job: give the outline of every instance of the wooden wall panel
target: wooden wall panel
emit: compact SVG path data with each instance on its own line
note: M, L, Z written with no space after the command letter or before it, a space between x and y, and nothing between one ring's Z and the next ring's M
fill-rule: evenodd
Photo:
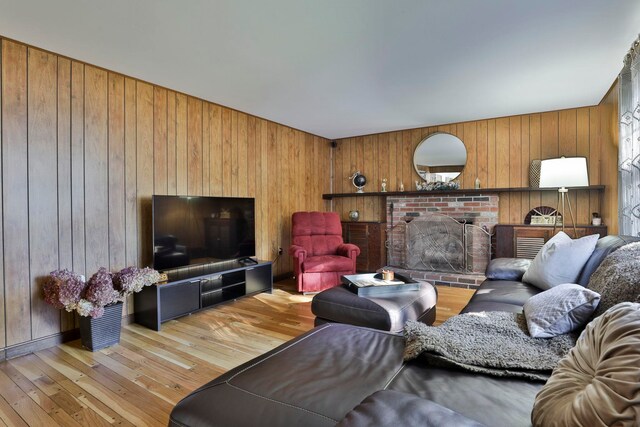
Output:
M126 266L126 207L125 184L125 84L123 76L109 73L108 78L108 178L109 240L109 268L113 270L121 269Z
M125 231L126 235L125 240L125 257L127 265L136 265L138 261L138 246L137 193L137 159L136 134L137 112L136 108L137 100L136 81L125 77L124 96L124 134L125 140L124 144L125 154Z
M136 82L136 108L137 112L136 129L137 163L136 167L137 177L137 201L138 223L138 265L148 265L152 263L151 244L151 199L154 187L153 152L153 97L154 89L152 85L141 82Z
M27 127L27 47L12 42L2 41L2 159L3 213L4 248L11 248L4 255L4 273L6 332L6 345L14 345L32 339L31 328L30 304L31 294L29 271L29 231L27 147L28 140Z
M4 275L4 264L3 261L0 265L0 348L6 347L5 320L5 298ZM3 102L2 90L0 90L0 138L2 138L4 134L2 125L3 119L1 112L4 105ZM4 180L3 169L3 162L1 161L3 152L3 144L0 143L0 176ZM1 71L4 58L3 53L3 44L0 39L0 70ZM3 221L0 220L0 237L4 243ZM0 259L4 260L4 245L0 245ZM0 200L4 201L2 184L0 186ZM3 219L3 212L2 203L0 203L0 219ZM3 74L0 72L0 88L3 81Z
M84 147L84 64L73 60L71 72L71 183L72 215L73 263L73 271L86 276L86 261L85 222Z
M57 107L57 155L58 225L58 248L59 268L73 269L73 261L72 220L71 177L71 61L65 58L58 58ZM75 328L75 315L60 309L61 325L61 331L67 331Z
M618 167L618 140L619 136L618 117L618 86L617 81L610 89L598 107L595 121L597 121L595 139L592 128L590 151L592 156L597 157L599 164L600 181L607 186L601 210L598 210L592 205L592 210L601 212L603 219L603 223L610 225L609 232L613 234L618 233L618 179L617 175ZM595 197L591 195L592 203ZM594 115L593 109L590 115Z
M613 147L612 109L615 103L611 94L606 105L467 122L341 139L330 157L335 171L332 184L335 193L356 191L344 177L358 169L363 170L369 181L364 191L379 191L380 173L388 173L388 189L393 192L402 181L406 190L413 189L418 178L412 163L413 152L418 143L426 136L435 132L448 132L461 138L467 149L468 160L460 181L462 188L473 188L477 176L482 188L525 187L529 186L529 167L532 160L556 157L560 155L574 156L579 155L588 157L590 184L607 184L606 197L610 206L600 208L602 192L572 191L570 195L575 214L580 224L589 223L593 211L613 212L616 189L612 183L616 179L615 164L609 160L617 149ZM499 193L500 223L521 223L529 210L542 205L557 207L557 192L533 192L529 193ZM351 209L358 209L362 220L386 220L382 198L353 198L337 198L331 207L346 220ZM610 214L605 220L612 234L617 229L616 219ZM605 172L603 156L607 159L609 170Z
M0 122L1 144L0 231L3 241L0 250L0 349L78 327L74 315L45 306L42 297L42 278L56 268L69 268L88 277L101 266L116 270L128 265L148 266L151 262L151 198L152 194L205 195L232 195L256 198L256 255L262 259L275 259L280 246L284 252L273 267L276 275L293 270L288 252L291 213L301 210L324 210L322 194L331 191L331 151L327 140L196 98L11 41L0 39L1 79L0 102L2 114ZM134 313L132 298L125 305L124 314ZM370 148L378 151L379 142Z
M202 171L203 167L202 152L202 101L195 98L189 97L187 103L187 153L188 157L187 176L187 195L194 195L192 196L202 195Z
M60 330L60 314L58 310L45 303L42 297L42 285L48 273L56 269L59 263L58 252L58 234L54 231L58 229L57 194L57 170L50 165L57 155L57 58L53 55L29 47L28 52L28 153L29 249L29 258L31 293L31 312L39 312L39 316L32 317L31 330L32 339L50 335Z
M101 267L109 267L109 232L108 165L108 106L107 95L108 91L107 72L88 65L85 69L85 110L84 114L85 162L85 218L86 262L87 276L91 275Z

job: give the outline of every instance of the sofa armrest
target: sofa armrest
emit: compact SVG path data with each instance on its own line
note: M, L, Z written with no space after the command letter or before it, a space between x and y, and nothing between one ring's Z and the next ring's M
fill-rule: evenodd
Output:
M492 280L501 280L520 281L533 260L516 258L497 258L490 261L485 273L486 278Z
M353 244L348 243L344 243L339 245L336 251L338 255L339 255L351 258L351 259L355 260L360 253L361 252L359 247Z
M366 427L375 425L382 426L414 426L437 427L483 427L484 425L436 403L412 394L403 393L391 390L380 390L369 396L351 411L338 423L336 427Z

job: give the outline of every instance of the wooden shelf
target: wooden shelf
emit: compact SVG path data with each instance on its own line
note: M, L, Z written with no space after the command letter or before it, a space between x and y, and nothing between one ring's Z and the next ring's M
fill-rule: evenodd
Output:
M513 187L509 188L492 188L470 189L437 190L429 191L380 192L348 193L333 193L323 194L322 198L325 200L331 200L335 198L358 197L377 197L427 195L450 194L486 194L512 192L521 192L557 191L559 188L541 188L519 187ZM593 191L604 192L605 185L592 185L585 187L570 187L569 190L576 191L576 190L589 191Z

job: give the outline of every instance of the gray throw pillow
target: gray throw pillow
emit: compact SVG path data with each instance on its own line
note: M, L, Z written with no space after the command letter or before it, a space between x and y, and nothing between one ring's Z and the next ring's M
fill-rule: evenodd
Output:
M530 335L535 338L549 338L573 331L586 324L592 314L596 309L600 300L599 294L576 284L559 284L548 290L529 298L524 305L524 313Z
M549 240L544 245L536 256L524 275L522 281L528 283L541 289L546 290L563 283L576 283L582 269L594 250L600 235L591 235L576 239L571 239L568 235L561 231Z

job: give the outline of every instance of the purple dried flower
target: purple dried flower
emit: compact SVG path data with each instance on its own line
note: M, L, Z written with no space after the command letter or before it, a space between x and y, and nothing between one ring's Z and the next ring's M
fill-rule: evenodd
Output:
M65 308L68 311L73 311L76 305L79 301L86 286L86 284L83 277L67 269L52 271L49 277L45 283L43 289L46 302L59 309Z
M113 286L112 275L106 268L102 267L90 278L86 290L85 299L97 306L101 307L118 301L119 295Z
M89 301L85 299L81 299L78 303L76 308L79 315L82 316L96 318L102 317L104 313L104 307L94 305L94 304Z
M114 288L119 291L122 300L132 293L138 292L145 286L150 285L159 281L159 273L151 268L145 268L141 269L134 267L128 267L123 269L119 272L114 274L113 278Z

